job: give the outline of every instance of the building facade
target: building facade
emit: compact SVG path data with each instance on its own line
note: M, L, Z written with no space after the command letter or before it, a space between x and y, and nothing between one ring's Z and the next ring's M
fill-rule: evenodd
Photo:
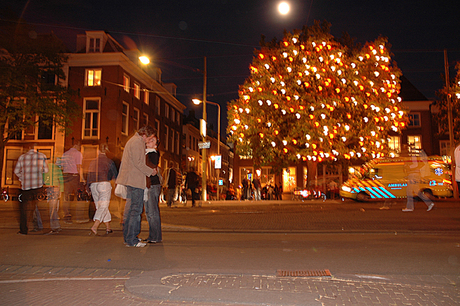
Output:
M107 143L115 159L121 159L124 146L129 138L142 126L149 125L156 129L160 142L160 148L161 154L160 165L164 171L172 161L176 168L180 167L182 122L183 112L186 107L175 98L175 84L164 84L161 80L161 71L157 68L143 65L139 59L140 54L138 50L126 50L108 34L102 31L88 31L83 35L79 35L77 39L77 52L69 54L68 67L68 86L77 92L76 103L82 107L82 118L74 122L73 132L65 137L65 148L70 147L77 141L81 142L84 159L83 169L87 169L87 163L95 156L98 143Z
M98 144L107 143L111 153L110 158L120 161L126 141L142 126L149 125L156 129L159 137L161 154L160 165L164 170L171 161L179 170L181 163L183 112L186 107L176 99L176 88L174 84L166 84L161 81L161 70L154 67L144 66L139 62L139 50L127 50L105 31L89 31L77 37L77 49L75 53L69 53L64 69L66 76L65 85L75 92L74 100L81 108L81 116L73 120L72 133L65 135L59 131L59 127L46 127L40 125L26 131L14 140L9 141L5 149L1 182L3 188L20 188L20 183L13 172L18 157L26 151L31 142L36 143L36 149L45 154L50 161L54 161L76 143L80 143L84 159L82 169L84 177L91 160L96 157Z

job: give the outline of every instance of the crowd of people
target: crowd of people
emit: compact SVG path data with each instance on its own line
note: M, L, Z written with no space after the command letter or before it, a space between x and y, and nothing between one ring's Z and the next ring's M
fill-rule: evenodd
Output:
M266 184L263 188L259 177L255 176L252 181L246 178L243 178L242 183L241 193L240 200L281 200L283 191L281 185L274 184L274 186L270 183Z
M108 156L110 152L107 144L100 144L95 159L90 162L84 178L82 169L83 157L80 143L76 143L60 157L52 161L47 159L46 155L36 150L36 144L31 144L28 151L19 157L14 172L21 183L19 230L18 234L26 235L30 232L43 231L43 224L38 205L39 200L46 198L49 205L49 219L50 231L45 234L58 234L61 230L60 222L71 223L75 222L88 223L91 210L78 207L86 204L82 194L94 201L94 213L91 217L93 222L88 235L101 235L99 228L103 223L105 235L113 233L111 226L112 217L109 208L114 183L124 191L124 207L118 207L123 211L122 218L124 243L131 247L143 247L148 244L162 243L161 221L159 205L162 188L169 190L166 194L167 204L171 208L176 185L181 184L181 175L171 163L165 172L166 178L162 177L163 171L159 168L160 153L158 149L159 141L156 131L149 125L138 130L127 142L120 162ZM195 206L199 178L192 168L187 175L185 185L192 195L192 206ZM149 236L145 239L140 239L142 213L145 212L149 226ZM71 210L71 201L76 205L75 210ZM34 226L29 231L29 220ZM72 216L73 211L82 215Z
M76 143L59 158L48 161L46 155L36 150L36 144L32 144L27 152L19 157L14 170L21 183L21 196L18 234L27 235L29 231L29 220L33 220L33 227L30 231L43 231L43 224L38 206L38 201L44 193L49 203L49 217L50 231L46 234L55 234L61 231L59 212L59 206L62 193L62 222L73 223L70 207L71 199L82 195L81 182L86 181L86 192L94 199L95 210L89 235L98 235L99 226L104 223L106 235L113 233L110 224L112 219L109 207L112 195L112 181L116 180L117 187L125 200L122 219L124 243L131 247L139 247L162 242L161 222L159 204L163 186L167 190L166 195L167 206L171 207L177 186L181 185L182 175L176 170L172 162L164 173L159 167L160 153L158 149L159 141L156 131L149 125L138 130L126 143L119 167L115 161L106 155L110 152L107 144L100 144L96 158L90 163L85 179L81 170L83 158L80 148L80 143ZM280 200L283 192L282 187L268 183L263 188L259 176L254 176L252 180L243 177L240 200ZM191 196L193 208L198 197L199 177L193 168L187 174L185 180L185 188ZM412 162L406 171L410 182L415 182L420 170L417 162ZM150 233L145 240L140 239L142 214L145 209ZM408 206L402 211L413 211L413 197L418 186L408 183ZM460 146L457 146L454 156L457 164L455 177L457 185L460 184ZM421 197L430 211L434 205L429 199ZM88 217L77 216L76 222L89 222ZM338 188L336 183L334 186L328 186L328 190L336 192ZM226 199L232 199L236 196L228 190ZM75 209L81 213L84 209ZM162 173L166 174L164 179Z

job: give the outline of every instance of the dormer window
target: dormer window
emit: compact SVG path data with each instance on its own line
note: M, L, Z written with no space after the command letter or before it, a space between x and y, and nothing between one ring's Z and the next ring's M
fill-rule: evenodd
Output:
M101 52L101 39L99 38L89 38L89 47L88 52L90 53Z

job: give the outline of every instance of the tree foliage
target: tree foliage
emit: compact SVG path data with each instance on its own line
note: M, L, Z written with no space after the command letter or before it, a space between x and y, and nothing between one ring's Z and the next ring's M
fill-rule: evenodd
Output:
M255 166L268 165L283 165L295 161L312 161L319 162L358 158L365 159L373 158L390 154L388 138L391 133L400 133L407 123L407 114L401 103L399 96L401 72L392 61L387 40L381 37L357 49L350 47L354 43L348 38L344 46L330 34L330 25L325 22L321 24L316 22L314 26L306 27L301 31L286 32L283 39L278 42L261 43L261 49L256 51L250 69L251 75L240 88L238 99L230 102L228 106L228 115L230 140L236 144L236 154L253 157Z
M0 148L2 152L6 143L24 130L37 126L39 122L43 125L51 126L55 124L59 131L69 131L72 121L80 114L79 107L72 100L72 92L65 85L65 76L63 68L67 58L64 45L54 34L39 35L27 25L20 23L1 23L0 40Z
M451 99L452 111L453 137L457 143L460 139L460 63L456 64L457 75L448 89L445 85L437 94L440 99L435 102L435 103L439 110L436 114L435 118L439 127L439 135L445 135L449 133L448 112L447 95L449 95Z

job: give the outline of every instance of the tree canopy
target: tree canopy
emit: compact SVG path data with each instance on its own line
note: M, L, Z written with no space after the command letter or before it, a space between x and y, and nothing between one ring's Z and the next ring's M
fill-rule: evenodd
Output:
M325 22L321 24L316 22L314 26L286 33L281 41L263 42L260 50L256 50L250 69L251 74L239 90L239 98L228 104L229 137L236 145L236 154L253 157L255 166L281 164L302 160L318 162L357 158L368 159L391 154L388 138L391 133L398 134L407 123L407 113L403 107L399 96L401 72L392 60L387 39L382 37L357 48L350 48L350 39L345 43L341 43L330 34L330 25Z
M39 35L34 30L24 23L4 23L0 25L0 112L0 151L10 139L17 139L18 135L23 131L39 125L53 127L53 123L61 131L69 130L73 120L80 114L79 107L72 99L72 93L65 83L64 65L67 60L63 43L54 34Z
M444 135L449 133L447 94L449 94L451 99L452 113L453 137L457 143L460 139L460 62L456 66L457 74L455 78L448 88L446 86L438 92L438 96L442 99L436 100L436 105L439 109L436 115L437 122L439 127L439 134Z

